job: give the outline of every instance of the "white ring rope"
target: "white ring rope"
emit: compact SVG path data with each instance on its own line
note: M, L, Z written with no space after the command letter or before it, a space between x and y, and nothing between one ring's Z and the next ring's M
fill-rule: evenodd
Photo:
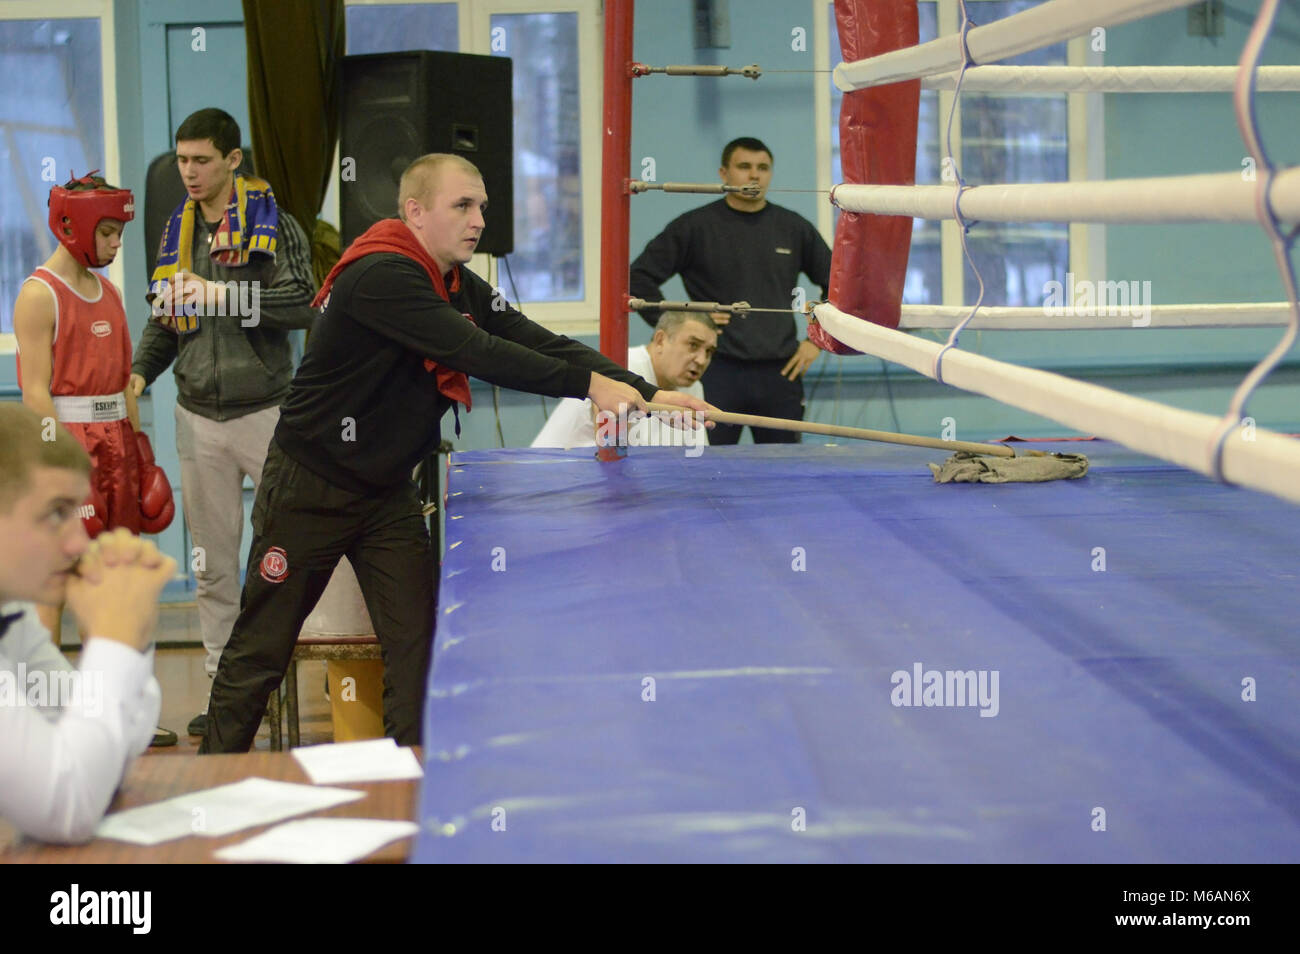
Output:
M1098 295L1106 294L1110 305L1100 302L1092 309L1049 310L1046 306L1026 307L982 306L965 328L976 330L1056 330L1111 329L1141 327L1179 329L1184 328L1270 327L1286 325L1291 314L1288 302L1205 304L1143 305L1130 297L1128 307L1118 306L1121 290L1113 287L1121 283L1097 282ZM951 329L970 313L970 306L912 305L903 304L899 326L900 330ZM1144 319L1149 318L1149 324L1135 324L1135 313L1140 310ZM1071 314L1074 310L1096 312L1091 314Z
M967 239L970 229L961 210L961 197L968 188L952 149L952 131L965 73L974 63L968 42L969 34L974 25L969 15L965 0L958 0L961 16L959 39L962 55L962 61L956 85L956 92L951 101L945 131L944 145L946 157L945 162L950 165L956 187L953 193L952 215L959 227L958 235L964 258L976 280L978 289L975 302L968 316L951 330L944 348L940 350L935 360L933 373L936 379L942 383L942 359L947 350L956 347L962 330L967 326L984 303L986 287L978 265L970 251Z
M1222 417L1178 409L1040 370L1024 368L957 349L948 349L943 360L943 382L1051 419L1082 432L1112 440L1144 453L1214 477L1205 452L1221 424ZM1300 504L1300 441L1259 428L1230 437L1223 449L1223 478L1234 484L1270 493ZM836 338L853 349L897 363L933 379L933 362L944 348L940 344L876 325L843 313L829 303L813 308L819 323Z
M1260 137L1255 109L1255 87L1262 50L1272 30L1278 7L1278 0L1263 0L1239 60L1239 71L1234 92L1234 105L1239 131L1253 159L1261 171L1257 186L1257 218L1270 240L1291 308L1291 319L1282 338L1247 376L1233 395L1214 442L1212 462L1216 477L1222 477L1225 448L1237 420L1245 416L1247 404L1254 391L1290 351L1300 333L1300 301L1297 294L1297 282L1290 254L1299 229L1284 234L1281 228L1282 219L1274 203L1275 191L1282 176L1269 158Z
M1009 364L957 349L958 334L982 315L983 282L972 310L952 309L953 331L943 345L846 315L828 302L814 307L814 315L827 332L852 349L903 365L930 378L1060 422L1209 476L1300 503L1300 441L1256 427L1243 415L1250 395L1291 347L1300 332L1300 310L1289 250L1300 230L1281 231L1300 222L1300 167L1277 171L1259 141L1254 109L1261 49L1271 31L1279 0L1264 0L1232 79L1237 123L1259 177L1243 172L1085 183L1014 184L967 187L958 171L953 186L838 186L831 190L831 202L851 212L957 220L968 265L980 276L964 238L975 221L1141 223L1258 221L1270 235L1287 291L1286 332L1272 352L1243 381L1224 416L1216 416L1178 409L1051 373ZM956 92L948 120L949 138L956 105L974 64L1013 55L1083 32L1090 25L1121 23L1185 3L1096 0L1085 5L1077 0L1053 0L984 28L972 27L964 0L960 0L962 25L959 35L838 67L834 76L841 89L934 74L937 60L949 58L943 69L959 68L951 83Z
M987 65L971 67L966 72L962 87L964 92L1058 93L1189 93L1232 92L1238 68L1234 66L1146 66L1124 67L1014 66ZM1258 70L1257 89L1265 92L1300 91L1300 66L1268 66ZM959 70L923 77L922 89L955 90Z
M973 185L961 194L961 212L966 221L1027 222L1074 222L1128 224L1222 222L1233 223L1257 222L1256 203L1257 184L1243 178L1243 171L1209 174L1088 182ZM929 185L915 186L838 184L831 191L831 201L845 211L930 219L953 219L955 185ZM1293 225L1300 222L1300 166L1276 174L1269 199L1280 222Z
M994 62L1088 33L1093 29L1117 25L1192 4L1196 0L1049 0L1035 7L969 31L967 41L973 64L982 64ZM964 63L960 35L954 34L915 46L836 66L832 74L836 87L845 92L870 86L902 81L957 69Z

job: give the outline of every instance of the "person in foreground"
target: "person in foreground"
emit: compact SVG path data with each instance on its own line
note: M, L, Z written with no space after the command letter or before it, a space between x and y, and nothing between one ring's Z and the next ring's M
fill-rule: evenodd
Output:
M0 815L26 835L52 842L78 842L90 838L132 760L150 745L162 696L153 674L152 644L160 591L176 570L175 561L123 528L106 532L90 542L78 513L89 491L90 458L73 437L56 423L19 404L4 403L0 409L0 567ZM58 650L35 612L35 604L55 604L66 600L86 637L76 670Z
M471 404L468 374L498 385L556 397L590 397L601 410L617 411L620 404L644 410L647 399L707 413L708 405L696 398L659 389L578 342L553 334L506 305L493 288L466 268L484 228L487 195L477 167L455 154L428 154L410 164L399 181L398 219L382 219L351 244L326 280L315 303L325 305L281 412L252 514L254 534L239 615L214 680L202 753L247 751L254 739L269 697L283 678L302 624L315 605L339 560L346 554L355 572L381 647L385 733L403 745L419 744L422 701L433 639L435 570L426 523L411 473L441 442L440 419L449 408Z

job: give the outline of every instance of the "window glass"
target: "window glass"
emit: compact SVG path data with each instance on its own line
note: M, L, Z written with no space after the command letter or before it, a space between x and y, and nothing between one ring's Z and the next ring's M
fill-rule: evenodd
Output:
M12 308L23 280L54 251L56 241L48 227L48 192L52 186L104 166L103 113L101 74L100 24L97 18L0 21L0 71L5 91L0 98L0 267L0 332L12 332Z
M584 296L578 43L578 13L495 14L491 17L492 53L513 58L514 223L515 247L499 280L514 299L525 302L581 300Z
M968 185L1027 182L1068 181L1068 155L1067 95L1044 95L962 93L960 171ZM1063 280L1069 264L1069 231L1066 223L982 223L972 227L967 243L985 283L984 305L1037 306L1043 302L1043 288L1049 280ZM1036 0L989 0L967 4L972 20L985 25L1037 5ZM1002 61L1007 65L1066 66L1066 44L1060 43ZM968 266L964 274L965 303L974 304L980 287Z
M346 12L346 30L347 54L353 55L424 50L459 52L457 4L453 3L399 3L393 4L347 6Z

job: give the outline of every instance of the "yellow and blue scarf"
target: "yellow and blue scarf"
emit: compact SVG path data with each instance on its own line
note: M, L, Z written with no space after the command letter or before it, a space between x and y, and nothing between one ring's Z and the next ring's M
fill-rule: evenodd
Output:
M230 269L249 265L252 253L257 253L274 259L277 244L278 210L271 187L265 180L236 173L230 199L208 251L213 263ZM152 301L176 274L192 271L192 250L198 203L188 197L173 213L164 230L157 265L151 277L148 301ZM188 314L177 304L162 322L180 334L198 330L197 316Z

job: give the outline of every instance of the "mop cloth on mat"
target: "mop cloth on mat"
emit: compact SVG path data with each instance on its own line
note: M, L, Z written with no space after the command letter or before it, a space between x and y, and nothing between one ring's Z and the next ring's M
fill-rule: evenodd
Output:
M1061 479L1076 479L1084 476L1089 468L1086 456L1079 454L1028 452L1028 456L1018 456L1013 458L993 457L962 451L954 454L941 465L928 463L936 483L961 482L1003 483L1008 482L1040 482Z

